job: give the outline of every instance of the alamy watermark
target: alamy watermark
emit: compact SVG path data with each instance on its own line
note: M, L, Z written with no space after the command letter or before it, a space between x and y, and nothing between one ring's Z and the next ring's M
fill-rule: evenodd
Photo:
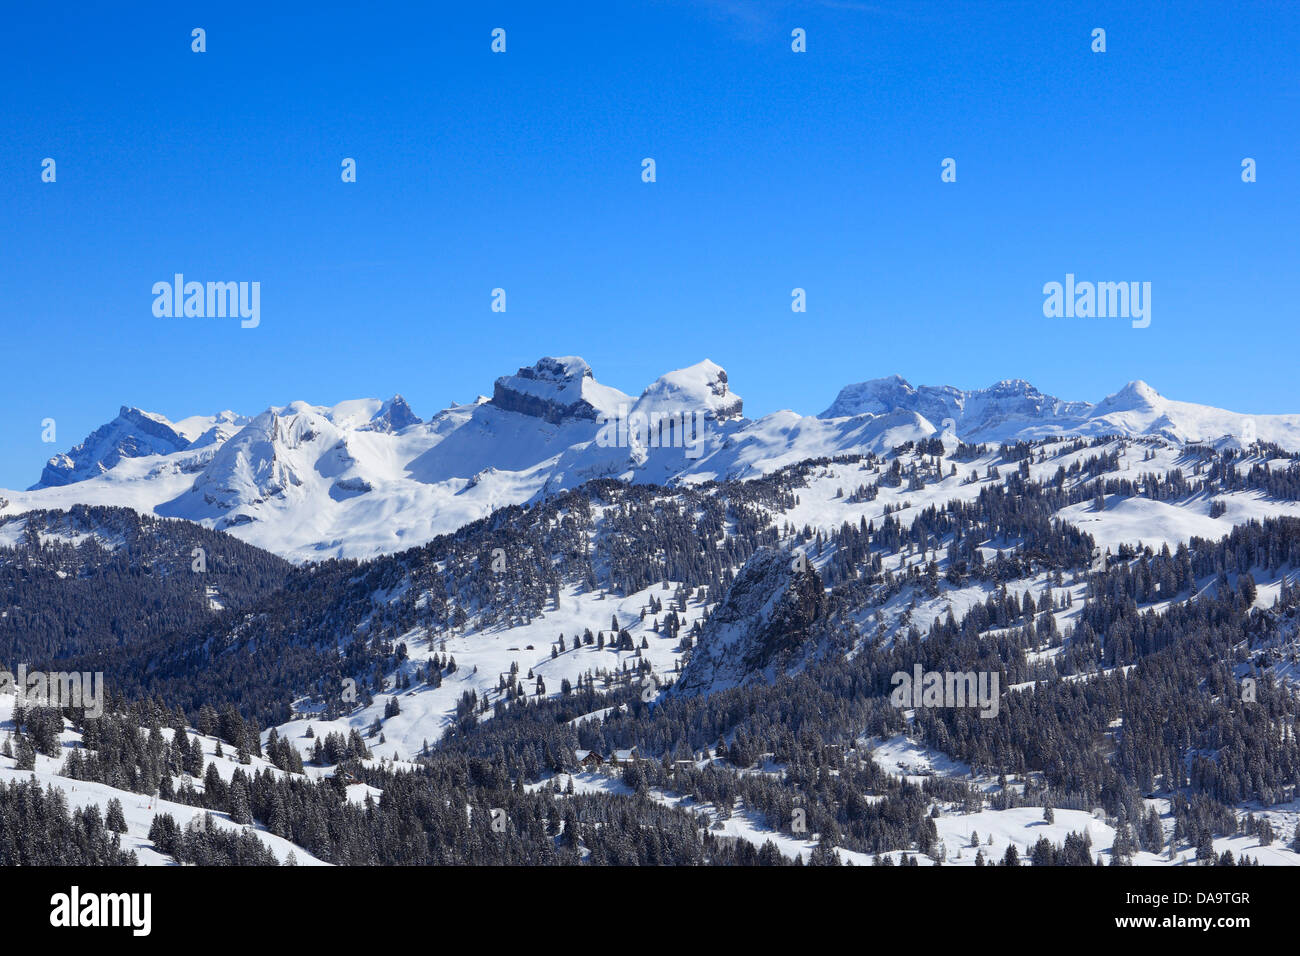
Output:
M1132 328L1147 328L1151 321L1151 282L1076 282L1074 273L1067 273L1064 283L1052 281L1043 285L1043 315L1050 318L1132 318Z
M49 918L50 925L55 928L102 927L119 927L130 928L134 937L148 936L151 931L152 895L148 892L115 893L107 892L81 892L79 885L72 885L69 892L53 894L50 899L51 911Z
M999 673L986 671L974 672L923 672L922 664L916 663L912 673L898 671L891 676L891 683L894 687L890 699L892 705L897 708L944 707L964 707L979 708L981 718L995 718L999 711Z
M103 686L103 672L56 672L28 671L26 664L19 664L17 675L5 670L0 670L0 694L17 694L19 704L81 709L86 717L95 718L102 716L105 697Z
M707 426L707 415L703 410L671 412L628 412L626 405L620 405L616 415L601 414L600 427L595 440L598 447L683 448L685 457L696 460L702 455Z
M241 317L241 328L256 328L260 323L260 281L212 282L185 281L183 274L174 274L174 282L160 281L152 285L154 317L183 317L210 318Z

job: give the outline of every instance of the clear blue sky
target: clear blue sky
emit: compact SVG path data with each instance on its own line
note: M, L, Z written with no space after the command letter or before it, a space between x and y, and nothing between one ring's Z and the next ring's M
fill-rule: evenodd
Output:
M1140 377L1168 396L1258 413L1300 410L1296 387L1300 186L1300 5L1292 3L898 3L638 2L607 3L215 4L9 5L0 35L0 487L27 487L51 452L68 448L129 403L176 418L228 408L247 413L299 399L320 404L402 392L420 416L491 391L493 379L547 354L582 354L602 381L635 393L661 373L708 357L725 366L752 416L786 407L815 414L847 383L898 372L915 382L975 387L1018 376L1064 398L1095 400ZM1070 272L1082 279L1151 281L1154 321L1141 331L1121 319L1044 319L1042 286ZM151 286L179 271L191 279L261 281L261 327L245 331L234 319L155 319ZM58 446L39 442L44 417L57 419ZM342 157L358 160L358 183L340 182ZM958 159L958 182L940 183L942 158ZM808 313L789 311L794 286L807 289ZM207 29L207 53L191 53L191 28ZM1240 161L1257 159L1258 183L1241 183ZM508 312L489 311L492 288L507 289ZM808 53L790 51L792 28L807 29ZM507 53L490 52L492 28L507 29ZM1107 53L1090 52L1092 28L1107 29ZM57 159L57 183L39 181L45 156ZM658 182L640 181L645 156L656 158Z

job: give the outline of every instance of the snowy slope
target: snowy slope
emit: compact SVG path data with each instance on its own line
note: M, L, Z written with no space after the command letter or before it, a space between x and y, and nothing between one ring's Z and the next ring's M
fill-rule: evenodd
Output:
M384 741L368 737L367 744L376 758L399 759L414 757L426 743L435 744L453 722L457 703L467 691L493 703L501 698L497 690L499 678L517 664L520 680L531 696L535 696L535 677L543 678L546 698L559 697L564 679L574 683L589 672L596 675L599 689L620 686L622 672L647 660L660 687L676 679L681 643L653 629L653 617L639 618L652 595L667 603L673 592L658 586L625 596L605 596L569 587L562 589L559 605L528 624L510 628L473 626L454 636L436 637L421 629L402 636L411 657L402 669L408 676L435 653L455 658L458 670L444 678L440 688L414 683L409 690L395 691L393 673L386 678L387 693L377 695L371 705L329 722L308 712L276 729L307 758L316 740L331 732L367 731L377 718L382 721ZM612 641L611 619L614 615L632 636L636 651L617 650ZM609 641L603 648L574 642L587 629L604 631ZM692 599L682 617L687 625L700 617L704 607ZM382 719L387 704L396 695L400 709L396 716ZM558 638L565 636L566 650L558 652ZM314 737L305 736L310 726Z
M18 771L14 758L0 755L0 780L7 782L35 780L40 784L62 790L71 810L96 804L103 816L111 799L120 800L128 829L122 840L122 849L135 851L141 865L176 865L172 858L157 851L147 837L155 816L168 813L181 827L210 813L217 827L233 831L248 829L283 862L292 854L299 865L327 865L301 847L271 833L261 826L242 827L230 820L227 814L165 800L95 782L64 777L60 773L66 753L82 745L81 736L65 720L65 730L59 735L64 752L58 759L37 753L35 771ZM201 741L205 765L214 765L222 778L228 782L240 764L233 758L234 750L226 743L222 757L215 754L219 741L187 728L188 737ZM0 733L7 739L15 729L12 718L16 697L0 693ZM265 760L255 757L241 769L249 776L264 769L276 775L283 773ZM202 791L202 779L187 781L197 790ZM170 742L173 732L169 728L162 731L164 738ZM178 785L188 777L176 776L173 781Z

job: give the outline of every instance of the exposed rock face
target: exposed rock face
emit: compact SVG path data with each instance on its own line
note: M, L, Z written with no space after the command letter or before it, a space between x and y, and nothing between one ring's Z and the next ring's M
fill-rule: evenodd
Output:
M575 419L595 421L602 410L592 400L592 386L599 388L589 367L582 359L545 357L531 367L522 367L514 376L504 376L496 380L491 404L504 410L515 412L556 424Z
M396 432L411 425L421 423L421 419L416 416L405 399L400 394L383 403L379 412L360 430L378 431L388 433Z
M913 386L899 375L848 385L841 390L834 403L818 417L831 418L862 414L881 414L899 408L915 411L935 421L945 417L961 418L972 414L985 417L1082 417L1093 407L1085 402L1066 402L1042 392L1023 379L1003 380L983 389L965 391L949 386Z
M811 563L806 570L794 571L792 554L765 548L756 552L741 570L726 595L711 616L676 688L684 694L707 693L755 679L770 679L812 635L818 622L826 616L826 601L822 580Z
M168 454L185 449L191 445L165 418L122 405L117 418L98 429L68 453L53 456L44 468L36 489L68 484L101 474L125 459L157 454Z
M243 505L259 503L284 494L286 489L302 485L302 480L289 453L317 440L329 424L298 402L284 410L287 414L281 415L272 410L265 411L223 445L195 480L189 495L201 496L204 503L221 511L228 511ZM337 434L326 435L331 450L336 444ZM159 513L166 513L169 509L160 508Z

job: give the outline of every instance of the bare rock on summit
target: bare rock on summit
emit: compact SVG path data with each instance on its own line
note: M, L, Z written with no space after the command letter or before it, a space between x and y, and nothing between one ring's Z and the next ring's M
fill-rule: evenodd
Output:
M504 376L496 380L491 405L506 411L514 412L556 424L574 420L596 421L601 414L614 414L620 401L626 403L629 396L597 383L588 363L577 357L544 357L533 366L520 368L515 375Z

